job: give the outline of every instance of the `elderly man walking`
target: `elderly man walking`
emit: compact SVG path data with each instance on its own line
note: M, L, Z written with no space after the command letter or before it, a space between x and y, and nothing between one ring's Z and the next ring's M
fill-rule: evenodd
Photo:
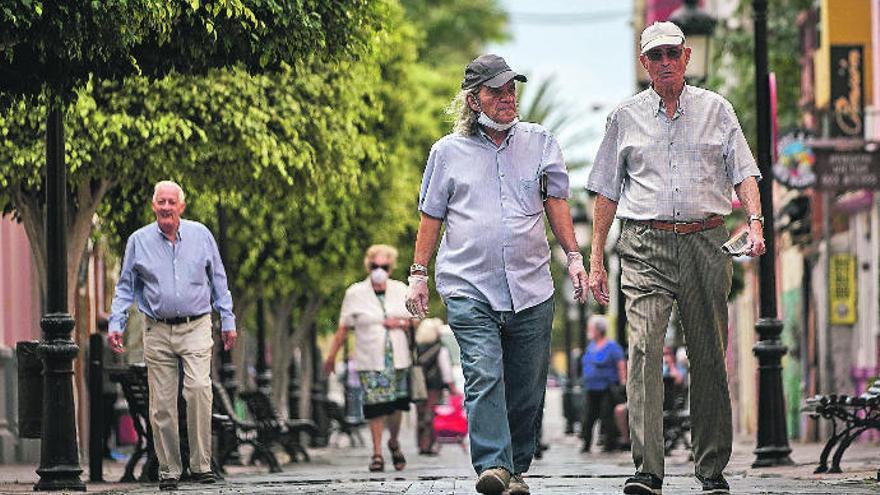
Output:
M422 181L419 205L421 216L409 281L408 306L413 314L424 318L428 305L428 266L442 225L446 224L435 268L437 290L446 303L449 324L461 348L471 449L472 465L479 474L475 489L482 494L526 494L530 491L522 477L533 458L546 382L554 306L549 247L545 231L544 212L559 243L568 255L568 272L581 303L586 297L586 274L573 231L568 203L569 181L560 146L543 126L518 121L515 81L526 82L526 77L513 71L500 56L488 54L477 58L467 65L460 92L450 107L457 116L454 132L438 141L431 149Z
M691 414L695 472L706 493L730 493L723 473L732 449L732 424L725 358L727 339L727 297L731 288L732 262L721 248L728 237L722 218L731 212L731 197L734 189L748 215L748 255L758 256L764 253L763 222L757 184L760 174L731 105L718 94L686 84L684 76L691 52L680 29L668 21L649 25L641 34L639 61L652 79L651 87L621 103L608 117L606 132L588 179L587 189L596 192L589 286L599 304L608 304L608 287L603 255L607 234L615 214L623 223L617 247L621 261L623 291L630 330L627 393L635 476L625 481L624 494L661 494L664 471L662 354L664 338L673 302L677 302L691 367Z
M122 335L128 319L128 309L134 301L146 318L143 337L144 357L148 370L150 419L159 466L160 490L176 490L182 469L179 445L177 403L179 378L178 359L183 363L183 395L187 405L187 428L190 452L190 467L193 479L201 483L215 482L211 467L211 421L212 391L210 371L213 344L211 318L211 304L220 315L224 347L231 350L236 340L235 319L225 271L214 237L205 225L180 218L186 206L184 192L178 184L164 180L155 185L152 205L157 221L138 230L129 237L112 305L108 341L115 352L123 353Z

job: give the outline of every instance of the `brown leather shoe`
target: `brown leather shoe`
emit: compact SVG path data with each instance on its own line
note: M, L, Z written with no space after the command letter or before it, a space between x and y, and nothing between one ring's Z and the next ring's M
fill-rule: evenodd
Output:
M484 470L479 476L476 485L477 492L486 495L501 495L508 487L511 475L505 468L496 467Z

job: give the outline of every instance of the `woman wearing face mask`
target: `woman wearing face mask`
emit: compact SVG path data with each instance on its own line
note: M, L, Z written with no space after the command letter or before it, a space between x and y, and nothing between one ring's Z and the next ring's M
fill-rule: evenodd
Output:
M383 471L382 436L386 424L390 434L387 444L395 470L401 470L407 465L398 440L402 411L409 410L410 403L407 379L411 362L408 335L416 322L405 306L407 286L402 282L389 278L397 257L397 250L391 246L378 244L369 247L364 258L364 266L369 275L366 279L351 285L346 291L339 319L340 323L324 365L325 372L329 374L334 368L335 356L352 328L355 333L354 354L355 364L364 393L364 416L368 420L373 444L373 453L369 466L369 471Z

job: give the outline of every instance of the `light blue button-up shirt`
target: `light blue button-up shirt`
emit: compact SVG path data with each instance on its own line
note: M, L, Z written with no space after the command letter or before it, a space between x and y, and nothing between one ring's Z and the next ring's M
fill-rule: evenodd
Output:
M222 331L235 330L232 298L227 286L227 278L215 239L207 227L197 222L181 219L176 244L172 244L161 231L156 222L143 227L132 234L128 240L119 280L116 285L109 323L110 333L122 332L126 327L129 306L136 301L140 311L150 318L170 318L199 315L210 312L212 300L214 309L220 314Z
M550 252L545 229L540 183L542 174L547 176L547 195L564 199L569 196L569 182L560 147L548 130L536 124L518 123L509 132L504 142L498 147L484 134L469 136L454 134L442 138L432 147L422 181L419 208L424 214L444 221L445 228L437 256L435 277L438 293L445 299L462 296L488 303L496 311L520 311L544 302L554 293L549 267Z
M671 119L666 115L662 100L652 87L622 102L608 117L606 132L588 177L587 188L618 203L617 217L636 220L692 221L704 219L712 214L725 215L730 214L733 186L750 176L761 177L730 102L716 93L685 84L676 113Z

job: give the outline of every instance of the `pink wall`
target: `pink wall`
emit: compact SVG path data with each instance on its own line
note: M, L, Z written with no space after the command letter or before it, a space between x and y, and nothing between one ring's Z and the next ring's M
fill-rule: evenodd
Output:
M39 305L36 289L35 270L32 263L29 244L23 226L3 216L0 220L0 347L14 348L16 341L38 339L40 334L39 327Z
M683 5L683 0L646 0L645 15L646 26L656 21L665 21L678 8ZM700 7L704 6L705 0L701 0L697 3Z

